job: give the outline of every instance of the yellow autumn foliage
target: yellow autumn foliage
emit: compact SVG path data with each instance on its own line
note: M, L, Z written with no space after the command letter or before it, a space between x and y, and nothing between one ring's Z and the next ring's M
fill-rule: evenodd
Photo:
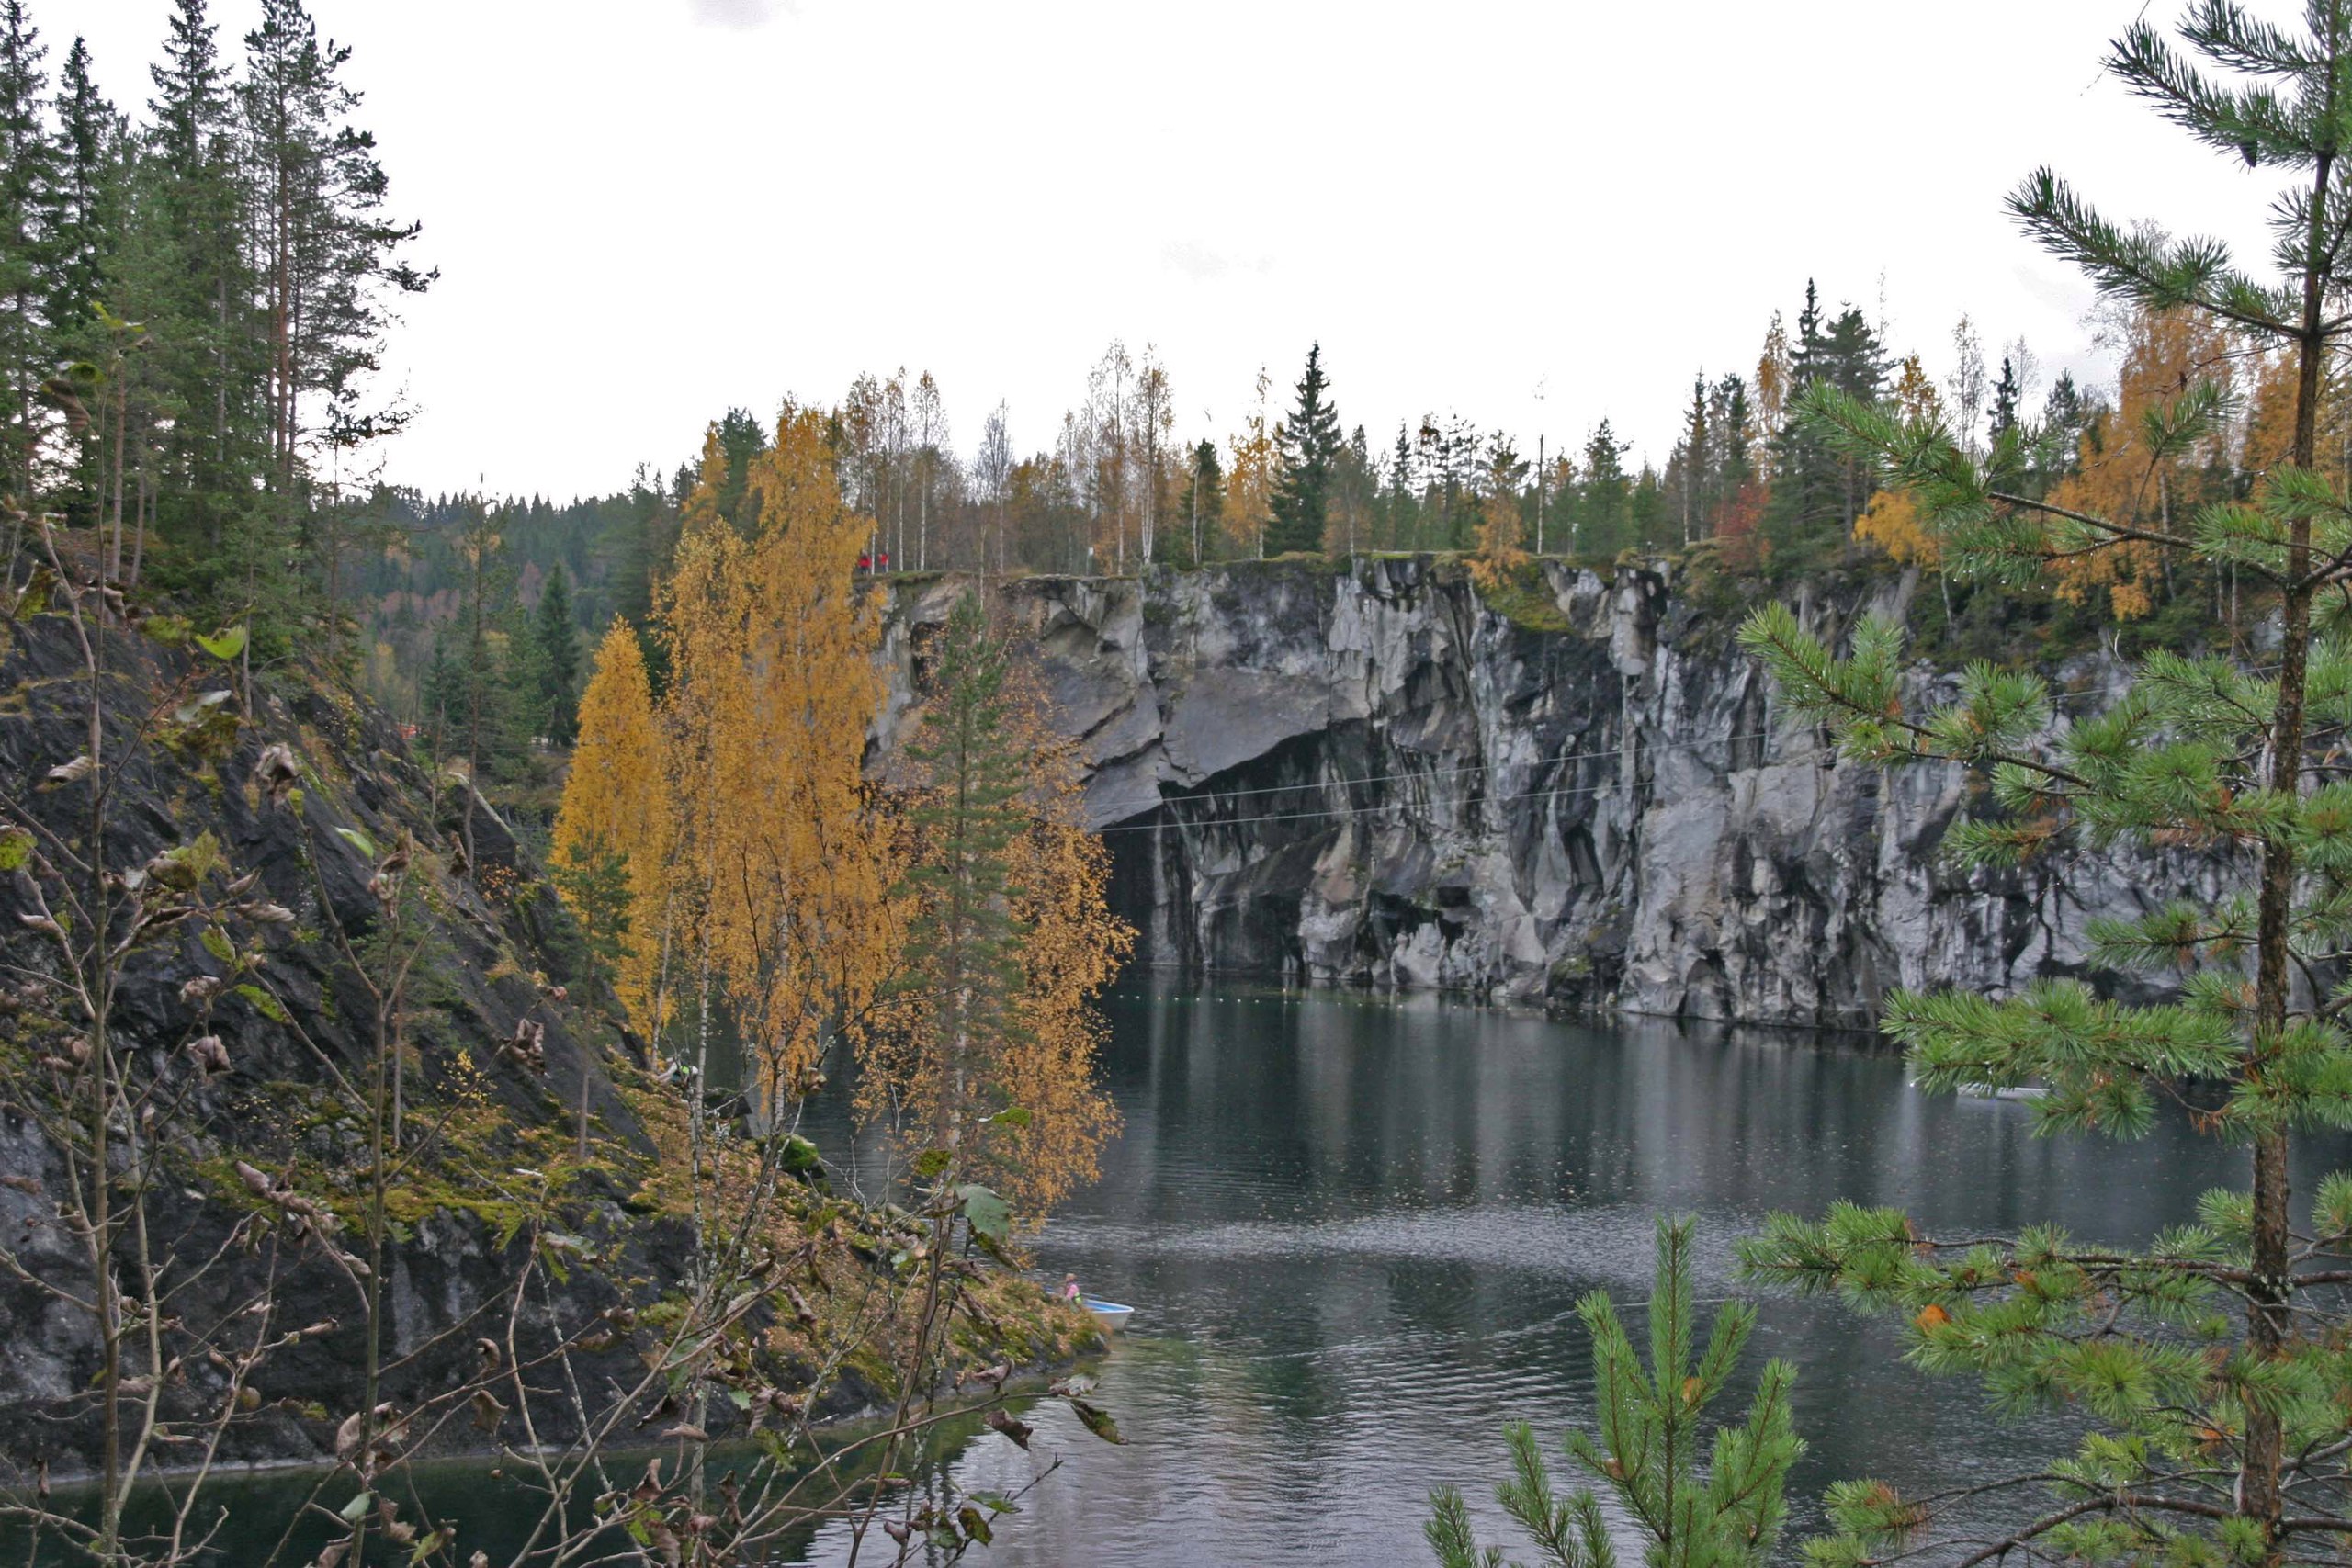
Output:
M582 870L602 854L616 853L624 860L629 894L629 929L624 937L616 988L634 1025L650 1031L662 936L660 916L670 842L670 806L658 724L648 674L637 635L617 616L596 650L591 676L580 701L578 739L553 832L553 852L557 861Z
M1512 570L1527 559L1524 548L1526 525L1515 496L1500 493L1488 495L1482 502L1477 533L1478 558L1473 564L1473 572L1481 585L1490 588L1507 578Z
M2219 432L2184 451L2160 452L2148 446L2143 422L2203 381L2230 389L2234 342L2223 327L2187 312L2137 309L2123 322L2118 408L2099 412L2082 438L2079 471L2053 485L2048 499L2056 508L2169 533L2197 501L2201 470L2222 457ZM2055 595L2075 604L2103 593L2114 618L2127 621L2151 613L2164 566L2162 547L2151 542L2070 529L2061 521L2052 525L2049 568Z
M632 1021L668 1053L698 1061L704 1045L737 1043L753 1104L768 1111L806 1089L809 1072L837 1041L857 1055L865 1111L906 1118L910 1140L928 1139L925 1106L948 1099L948 1075L985 1070L989 1091L1026 1114L970 1128L965 1169L993 1185L1032 1220L1094 1172L1097 1154L1117 1120L1095 1070L1102 1025L1091 1004L1128 953L1133 934L1108 909L1109 852L1081 823L1074 752L1032 716L1009 751L1022 789L1021 827L1004 851L1003 910L1022 934L1003 1006L982 1058L964 1053L952 1067L887 986L910 964L909 922L920 910L907 870L919 846L904 808L921 791L889 794L864 773L868 728L888 695L877 656L884 605L854 571L873 523L843 504L821 414L786 406L770 446L751 460L736 525L719 514L716 497L729 475L713 433L653 615L669 680L657 704L636 635L617 621L598 649L556 832L557 855L582 862L617 852L627 864L628 919L619 985Z
M1222 525L1227 539L1248 547L1252 553L1262 553L1263 534L1270 520L1279 463L1273 423L1268 413L1269 377L1261 367L1255 384L1256 401L1240 432L1230 438Z
M1941 540L1922 523L1916 503L1906 491L1883 490L1875 493L1865 511L1856 521L1855 536L1861 542L1877 545L1898 563L1934 566L1941 561Z
M715 987L743 1041L764 1104L820 1057L833 1029L855 1032L894 953L891 851L862 771L866 726L883 704L883 679L873 657L883 630L877 606L858 588L854 567L872 525L842 503L820 413L788 407L779 420L774 445L752 460L747 488L759 497L757 532L745 538L716 515L709 468L684 510L687 520L659 610L673 677L666 700L675 835L669 901L682 940L677 980L694 985L699 1006Z
M1889 489L1875 492L1863 513L1855 521L1855 537L1860 542L1877 545L1899 564L1936 567L1941 563L1942 541L1925 523L1913 498L1905 491ZM1892 397L1897 410L1906 421L1929 424L1941 416L1940 397L1918 354L1913 353L1901 362Z
M1023 976L1001 1066L1013 1100L1032 1112L1028 1125L989 1129L996 1147L987 1150L1007 1197L1024 1213L1041 1216L1075 1188L1096 1179L1098 1152L1118 1125L1118 1112L1099 1081L1098 1062L1103 1025L1092 1004L1132 951L1135 931L1114 915L1108 903L1111 855L1101 837L1084 829L1080 815L1076 759L1070 746L1036 727L1035 754L1040 761L1037 810L1031 830L1012 843L1008 859L1016 920L1027 930L1020 958Z
M1099 1080L1102 1022L1092 1004L1130 953L1135 931L1110 913L1110 850L1083 825L1076 749L1041 721L1038 696L1021 672L1010 672L1002 699L980 698L1000 713L978 723L982 750L958 750L945 740L908 783L906 911L911 931L928 930L929 956L888 1000L861 1062L857 1111L867 1119L890 1119L902 1155L953 1151L954 1175L993 1187L1030 1225L1096 1173L1096 1156L1117 1126L1117 1111ZM961 900L993 883L996 920ZM948 694L941 690L924 718L924 733L934 738Z

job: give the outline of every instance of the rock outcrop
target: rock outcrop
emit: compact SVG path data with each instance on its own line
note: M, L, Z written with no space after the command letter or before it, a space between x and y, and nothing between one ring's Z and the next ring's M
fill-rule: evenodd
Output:
M1957 768L1881 772L1839 761L1816 731L1786 720L1758 668L1733 644L1731 620L1689 604L1659 570L1622 567L1610 579L1553 560L1513 619L1487 604L1458 562L1410 557L1341 566L1286 559L1123 579L1030 578L997 591L1027 639L1056 724L1083 747L1089 815L1115 848L1118 897L1147 964L1398 987L1447 987L1564 1005L1794 1025L1866 1027L1887 989L1938 981L1996 988L2080 968L2086 919L2196 890L2209 867L2097 860L2018 874L1961 871L1938 853L1946 830L1974 801L1974 784ZM902 589L888 647L895 693L879 738L887 750L903 727L923 635L967 586L949 580ZM1912 584L1883 578L1800 612L1833 636L1871 604L1900 609ZM2055 672L2089 699L2115 671L2094 656Z
M0 620L0 1483L89 1473L103 1452L92 1243L74 1201L102 1146L114 1170L114 1286L137 1341L125 1364L137 1373L149 1343L136 1315L150 1280L169 1312L153 1329L168 1375L123 1383L125 1406L157 1397L156 1467L220 1462L331 1460L366 1404L369 1302L380 1303L381 1401L417 1422L405 1439L434 1454L520 1440L523 1402L510 1382L450 1419L448 1397L499 1366L529 1373L532 1441L568 1440L660 1365L695 1258L683 1096L626 1022L531 855L461 777L432 778L386 716L336 684L288 667L254 682L248 708L234 671L176 636L104 628L99 694L104 767L89 766L93 682L73 622L36 607ZM763 1351L741 1364L822 1418L873 1405L888 1386L870 1326L895 1278L884 1240L911 1220L826 1197L810 1172L763 1209L763 1244L793 1254L797 1288L829 1310L834 1282L847 1281L859 1316L817 1360L774 1299L729 1308ZM113 976L104 1043L130 1088L111 1103L91 1090L87 945L69 947L95 850L127 960ZM993 1327L969 1348L1024 1365L1060 1361L1091 1325L1008 1274L984 1281ZM380 1269L368 1263L376 1074L395 1056L379 1049L377 989L403 961L397 1042L407 1133L390 1149ZM132 1224L125 1148L134 1133L147 1149L143 1224ZM708 1417L714 1436L748 1424L739 1404L718 1396ZM131 895L152 886L174 889L135 930ZM103 783L103 829L92 829L94 779ZM837 1342L868 1358L833 1371ZM378 876L406 858L399 892Z

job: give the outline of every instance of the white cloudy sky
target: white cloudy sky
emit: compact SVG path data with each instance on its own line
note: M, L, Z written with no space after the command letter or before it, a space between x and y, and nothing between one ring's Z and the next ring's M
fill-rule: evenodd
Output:
M1001 397L1022 447L1043 445L1108 340L1155 344L1172 373L1184 434L1231 429L1263 364L1283 387L1319 338L1343 416L1384 439L1402 418L1451 410L1559 446L1603 417L1662 458L1693 371L1749 370L1771 310L1793 312L1806 277L1891 321L1894 344L1947 368L1952 321L1966 310L1994 344L2023 333L2048 367L2096 368L2080 285L2015 234L1999 198L2036 162L2057 164L2117 212L2255 241L2268 180L2194 149L2098 73L2105 41L2139 15L2140 0L1815 0L1408 5L1214 0L1168 6L1067 0L311 0L324 31L347 43L401 211L425 221L416 256L443 272L395 339L390 375L422 412L390 462L401 482L566 495L620 487L641 458L673 466L719 409L836 397L859 369L931 368L944 387L959 446ZM105 87L124 103L143 102L164 0L32 0L54 62L74 30L88 35ZM250 24L254 0L214 0L229 44Z

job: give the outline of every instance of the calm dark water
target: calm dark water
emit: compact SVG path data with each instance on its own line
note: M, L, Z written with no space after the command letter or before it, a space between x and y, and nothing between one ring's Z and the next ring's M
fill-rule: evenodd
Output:
M1588 1348L1572 1307L1595 1287L1638 1304L1650 1285L1654 1218L1661 1210L1699 1215L1712 1298L1730 1292L1729 1245L1775 1208L1817 1213L1835 1199L1906 1206L1929 1231L2007 1229L2046 1218L2090 1238L2128 1244L2191 1216L2199 1191L2240 1178L2241 1158L2171 1124L2130 1145L2032 1138L2021 1103L1931 1099L1908 1089L1903 1063L1864 1040L1692 1029L1658 1021L1586 1027L1450 1001L1224 988L1114 996L1107 1074L1125 1122L1098 1183L1055 1217L1037 1247L1040 1270L1138 1309L1101 1372L1101 1396L1132 1442L1104 1447L1053 1404L1040 1405L1033 1453L981 1431L940 1460L965 1485L1012 1492L1057 1452L1063 1467L1030 1494L981 1560L1001 1565L1385 1564L1428 1561L1419 1532L1432 1483L1461 1484L1494 1537L1505 1534L1490 1496L1507 1418L1532 1420L1547 1438L1591 1416ZM1795 1480L1800 1527L1826 1482L1864 1473L1911 1485L2003 1473L2066 1438L2057 1426L1996 1422L1965 1382L1929 1379L1901 1365L1894 1332L1826 1303L1767 1301L1747 1371L1773 1354L1797 1362L1799 1429L1811 1447ZM495 1538L502 1528L497 1485L460 1466L426 1478L431 1511ZM805 1126L865 1184L880 1179L872 1142L850 1137L838 1084ZM252 1484L242 1512L256 1529L308 1483L286 1477ZM837 1564L846 1543L820 1531L797 1560ZM2306 1193L2320 1165L2297 1171Z
M1461 1484L1499 1540L1505 1528L1490 1499L1506 1418L1530 1419L1547 1438L1591 1416L1588 1348L1572 1306L1594 1287L1636 1303L1647 1295L1657 1212L1698 1214L1716 1296L1730 1292L1729 1244L1775 1208L1817 1213L1837 1198L1906 1206L1929 1231L1999 1229L2052 1219L2087 1237L2128 1243L2191 1216L2199 1191L2238 1176L2239 1157L2172 1125L2126 1145L2030 1137L2024 1104L1928 1098L1908 1088L1904 1063L1865 1040L1693 1030L1661 1021L1585 1027L1440 1000L1231 990L1114 997L1108 1075L1126 1123L1097 1184L1054 1218L1037 1250L1049 1279L1074 1269L1089 1292L1136 1305L1137 1315L1102 1371L1101 1393L1132 1443L1107 1449L1049 1404L1031 1416L1064 1462L999 1535L990 1562L1014 1565L1381 1564L1427 1561L1419 1531L1432 1483ZM1826 1482L1864 1473L1910 1484L2010 1472L2023 1454L2066 1441L2058 1427L1993 1419L1966 1382L1928 1378L1900 1364L1895 1333L1831 1304L1768 1301L1748 1362L1782 1355L1799 1365L1802 1524ZM1042 1461L988 1433L955 1461L966 1483L1009 1489ZM819 1537L810 1561L838 1562L838 1544Z

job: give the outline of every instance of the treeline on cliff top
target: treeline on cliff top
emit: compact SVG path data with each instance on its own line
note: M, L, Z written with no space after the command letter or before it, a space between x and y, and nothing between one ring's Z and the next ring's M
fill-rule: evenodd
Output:
M2293 377L2286 357L2181 313L2109 305L2099 321L2121 367L2114 388L2083 388L2063 373L2043 390L2022 342L1992 357L1965 320L1956 329L1958 374L1939 382L1914 352L1897 355L1859 308L1826 305L1809 283L1792 328L1774 316L1753 373L1697 378L1665 467L1627 467L1628 447L1603 420L1577 454L1534 455L1507 433L1430 414L1375 450L1360 424L1346 433L1320 346L1311 347L1285 412L1272 409L1266 382L1241 431L1223 440L1177 441L1167 371L1112 344L1045 449L1016 458L1008 410L994 410L968 454L957 450L933 377L862 377L831 406L785 405L784 421L818 420L842 497L868 521L861 570L1115 573L1280 557L1440 551L1511 564L1535 553L1606 565L1626 553L1679 556L1698 569L1724 615L1803 579L1882 568L1934 572L1939 592L1920 597L1914 627L1928 646L2008 657L2083 645L2119 625L2139 641L2235 640L2260 615L2253 584L2154 546L2059 563L2037 587L1989 594L1941 573L1945 542L1874 460L1842 452L1792 413L1792 399L1821 386L1912 418L1943 421L1972 457L2004 453L2005 482L2040 501L2157 523L2244 496L2289 441ZM379 497L384 547L344 569L360 615L369 689L429 733L482 680L499 684L505 723L491 777L529 774L529 737L568 738L580 667L576 633L597 636L616 615L648 628L677 545L683 510L699 491L738 531L751 531L763 508L756 474L777 425L738 408L708 425L700 455L665 477L642 467L628 491L589 500ZM2341 469L2348 438L2339 400L2328 400L2326 451ZM2188 387L2208 389L2214 403L2184 424L2170 411ZM494 658L469 662L477 621L493 627ZM1508 572L1480 578L1508 599Z
M731 408L707 429L703 452L668 471L648 463L625 491L594 499L425 497L374 482L382 444L410 412L370 383L399 300L435 277L412 257L419 227L398 218L340 48L322 40L300 6L276 2L233 50L195 0L173 6L147 102L129 110L99 94L79 39L55 59L23 0L0 3L0 490L103 536L118 575L253 629L254 660L284 658L298 639L368 667L369 687L422 727L493 686L504 730L562 742L581 675L580 643L618 615L646 626L693 487L715 471L721 513L741 528L759 513L751 477L775 420ZM1287 392L1263 371L1238 431L1179 432L1175 388L1155 352L1113 343L1076 386L1072 408L1023 430L1001 403L973 432L952 429L941 387L928 372L862 376L820 412L842 493L869 522L870 569L1105 573L1276 556L1421 550L1563 555L1589 561L1705 547L1724 578L1752 593L1840 566L1939 564L1943 544L1871 460L1838 452L1790 412L1809 385L1945 421L1966 453L2012 452L2017 488L2065 505L2165 518L2243 495L2284 445L2291 379L2276 352L2174 311L2114 303L2099 322L2120 369L2110 388L2044 378L2024 340L1993 347L1965 318L1952 329L1945 378L1862 308L1830 300L1809 281L1753 348L1725 344L1726 370L1697 372L1664 462L1639 462L1607 418L1568 450L1435 411L1388 430L1348 418L1344 370L1312 345ZM2157 549L2079 561L2042 585L2050 614L2080 631L2108 621L2234 629L2246 613L2236 583ZM2210 383L2222 402L2191 428L2166 423L2167 399ZM1966 622L1972 595L1949 582L1921 606L1938 623ZM2339 468L2347 444L2339 399L2330 398L2322 446Z

